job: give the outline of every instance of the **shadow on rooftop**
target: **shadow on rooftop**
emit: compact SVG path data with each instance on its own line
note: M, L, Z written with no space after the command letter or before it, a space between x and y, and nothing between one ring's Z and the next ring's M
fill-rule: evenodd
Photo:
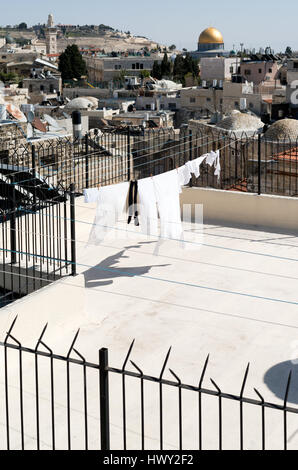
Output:
M117 267L121 259L129 259L125 254L127 250L132 249L141 248L140 244L135 246L129 246L114 255L107 258L97 265L91 268L84 273L85 281L85 288L91 288L102 287L113 284L113 279L124 277L132 278L148 274L153 267L167 267L169 264L132 267L129 266Z
M288 403L294 404L298 404L298 365L294 365L292 361L288 361L281 363L274 366L268 370L264 377L264 381L267 386L279 399L284 400L289 376L289 375L292 370L292 376L288 399Z

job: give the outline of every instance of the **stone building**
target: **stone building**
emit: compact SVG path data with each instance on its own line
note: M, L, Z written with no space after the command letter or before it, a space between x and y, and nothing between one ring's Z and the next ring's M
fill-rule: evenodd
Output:
M124 71L126 75L135 75L143 71L151 72L153 67L154 61L162 62L162 58L158 55L152 55L149 57L140 56L118 57L111 57L101 56L93 57L83 56L86 63L89 80L94 83L105 82L109 82L118 78L120 73Z

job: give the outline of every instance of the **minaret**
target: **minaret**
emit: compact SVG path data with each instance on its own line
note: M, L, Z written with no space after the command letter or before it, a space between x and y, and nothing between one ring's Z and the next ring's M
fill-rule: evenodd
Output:
M45 30L46 42L46 53L49 54L56 54L57 52L57 30L54 26L54 19L52 14L49 14L48 18L47 27Z
M54 26L54 19L53 14L49 14L48 17L47 27L49 28L53 28Z

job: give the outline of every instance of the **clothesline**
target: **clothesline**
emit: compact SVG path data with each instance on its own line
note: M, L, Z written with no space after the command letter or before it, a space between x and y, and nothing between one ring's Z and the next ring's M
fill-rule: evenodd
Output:
M181 154L185 154L185 148L179 152L172 155L168 155L160 158L161 159L155 159L150 162L145 162L138 165L134 165L134 169L139 168L143 166L149 165L169 158L174 158ZM94 172L99 171L100 168L92 168L92 164L90 169L90 166L87 172L85 169L83 172L80 172L80 176L84 176L86 174ZM26 182L32 181L32 177L25 180L9 183L16 186ZM73 173L74 168L72 167L67 171L62 173L65 178L69 174ZM121 173L117 174L116 178L126 175L128 171ZM59 170L55 170L52 175L47 177L52 177L59 172ZM197 149L201 148L201 145L197 146L198 147L193 147L193 151L197 150ZM18 172L5 175L7 177L11 176L18 173ZM217 140L210 142L209 145L214 144L212 143L218 142L218 138ZM102 167L106 166L106 162L102 162ZM34 186L37 188L42 186L42 184ZM142 159L146 156L141 156L137 159ZM226 148L229 144L227 146L220 148L222 149ZM73 159L68 160L73 162ZM53 188L49 188L50 191ZM170 148L173 149L174 147ZM44 167L39 167L42 168ZM111 179L113 178L108 178Z
M73 162L74 158L81 159L99 154L104 151L110 152L111 151L107 149L103 146L102 145L103 149L99 149L92 153L88 153L83 155L74 155L70 158L65 160L63 160L63 166L66 162L70 161ZM184 141L188 139L189 141L189 135L181 140L176 142L178 143L170 149L180 146L184 143ZM53 166L53 163L49 164L38 167L41 169L44 169ZM23 166L20 166L20 168L26 168L26 171L32 171L36 169L35 167L28 168ZM18 173L19 173L20 170L8 174L5 176L12 176ZM153 153L148 153L136 158L143 158L147 156L149 156ZM156 148L156 146L152 146L150 147L146 147L141 151L145 150L149 150L153 148ZM120 156L114 155L110 155L107 157L112 158L117 158ZM208 136L203 136L198 139L198 140L202 140L206 138ZM223 138L214 140L214 142L224 139L226 138L224 136ZM135 153L132 150L131 154ZM114 150L116 149L111 149Z

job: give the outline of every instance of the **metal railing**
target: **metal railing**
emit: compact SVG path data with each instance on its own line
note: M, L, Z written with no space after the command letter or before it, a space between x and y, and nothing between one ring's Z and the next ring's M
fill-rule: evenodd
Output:
M13 334L16 318L0 346L0 361L3 386L0 390L0 401L4 416L0 444L1 449L26 449L26 444L32 449L87 449L150 450L157 448L161 450L178 449L223 449L244 450L248 447L262 450L271 449L270 432L280 429L280 436L275 437L274 448L288 450L289 434L289 421L291 416L291 428L297 430L298 409L289 406L288 401L292 376L291 372L284 386L284 401L278 404L267 402L258 390L254 389L255 398L246 397L249 368L248 364L237 394L225 393L215 381L211 378L212 388L208 388L203 384L206 380L209 360L208 355L196 386L184 383L174 370L168 368L171 350L167 353L158 376L146 375L132 359L133 342L121 368L110 367L107 349L99 349L99 362L88 362L76 348L79 332L77 332L66 355L55 354L45 341L47 325L43 330L34 349L23 347L21 343ZM120 378L112 393L109 384L116 377ZM224 411L228 403L234 403L228 414ZM196 436L195 440L190 437L190 429ZM153 430L152 424L155 420L157 424ZM169 372L172 379L165 378ZM228 443L233 436L233 445ZM269 415L271 411L276 421ZM249 438L253 434L253 444Z

